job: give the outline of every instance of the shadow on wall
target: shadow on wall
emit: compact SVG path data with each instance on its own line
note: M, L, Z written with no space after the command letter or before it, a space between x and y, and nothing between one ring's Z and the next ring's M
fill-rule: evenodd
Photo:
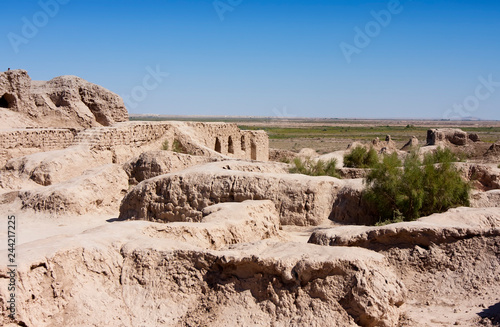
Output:
M0 107L3 108L14 108L16 104L16 99L13 95L6 93L0 99Z
M215 151L219 153L221 153L221 143L218 137L216 138L215 147Z
M489 319L494 326L500 325L500 302L499 302L485 309L479 313L478 314L481 318L485 319Z
M257 160L257 148L256 144L252 141L251 144L251 159L253 160Z
M234 154L234 150L233 141L231 136L229 136L228 139L228 153L233 154Z

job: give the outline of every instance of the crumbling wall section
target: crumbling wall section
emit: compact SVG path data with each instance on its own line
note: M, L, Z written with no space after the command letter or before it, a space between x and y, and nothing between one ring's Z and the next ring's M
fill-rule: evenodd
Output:
M139 147L158 140L160 139L173 138L173 126L169 124L153 123L146 123L129 122L127 123L120 123L110 127L98 127L87 129L79 133L75 138L74 145L87 145L96 148L110 148L116 146L125 145Z
M203 145L221 154L232 158L252 160L265 161L269 161L269 142L267 133L260 131L240 130L236 124L232 123L198 123L188 123L189 126L193 128Z
M41 150L39 151L45 151L65 148L71 145L74 141L75 135L79 132L74 129L52 129L36 128L34 129L16 129L0 131L0 148L3 149L28 148L36 148Z
M446 128L442 129L429 129L427 132L427 145L439 145L444 142L448 142L455 145L462 146L467 145L468 141L468 133L459 129L455 129Z
M13 129L0 131L0 149L21 154L59 149L63 149L72 145L84 145L97 149L108 149L127 148L140 149L145 146L153 144L156 150L160 150L164 141L169 150L174 150L176 139L186 152L194 155L211 156L224 156L229 158L268 161L269 155L269 143L267 134L262 131L241 131L236 124L218 123L147 122L126 122L115 124L109 127L96 127L82 130L70 129ZM22 151L30 148L30 151Z

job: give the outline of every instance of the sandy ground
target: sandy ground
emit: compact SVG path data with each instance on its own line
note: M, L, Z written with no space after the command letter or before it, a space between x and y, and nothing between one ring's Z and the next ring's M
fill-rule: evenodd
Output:
M401 268L401 277L409 291L407 303L403 307L404 313L401 318L400 326L499 326L500 320L495 324L489 320L480 318L484 314L500 316L500 290L484 288L479 285L468 290L461 287L453 288L453 284L461 271L455 273L448 268L435 270L432 274L415 263L416 267L405 263ZM113 215L90 215L74 217L54 217L23 212L16 215L16 225L17 246L31 242L59 235L76 235L96 227L109 224L119 224L122 222L116 220L117 213ZM336 227L334 223L314 227L282 226L281 231L286 241L306 243L314 230ZM4 216L0 228L0 239L6 240L7 215L10 209L3 205L0 209ZM386 255L397 266L399 258L412 254L403 252L395 254L390 251ZM453 249L457 255L468 255L467 250L468 243L464 243ZM468 270L475 265L487 259L478 254L477 261L463 263ZM7 243L3 241L0 245L0 251L7 249ZM7 258L3 258L0 262L4 263ZM475 248L471 245L469 250Z
M0 240L4 240L0 244L0 251L7 249L7 217L14 214L16 223L16 246L59 235L76 235L93 228L114 222L119 214L113 215L95 215L56 217L48 215L36 214L31 214L27 212L16 212L4 207L0 206L0 211L2 214L0 229ZM6 258L0 258L0 263L5 263Z
M118 213L97 215L93 214L78 216L54 216L37 213L37 214L26 212L16 212L4 205L0 207L0 212L4 213L2 219L3 222L0 227L0 240L7 240L7 217L13 214L16 218L16 230L17 246L35 241L40 240L59 235L76 235L97 227L109 224L119 224ZM282 226L281 230L285 240L293 242L307 243L312 233L316 230L324 228L331 228L338 225L332 222L332 223L312 227L290 226ZM7 241L0 243L0 251L7 249Z

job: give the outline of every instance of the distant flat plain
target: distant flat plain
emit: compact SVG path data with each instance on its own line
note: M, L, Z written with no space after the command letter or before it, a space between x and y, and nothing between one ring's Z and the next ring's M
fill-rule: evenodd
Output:
M433 120L377 119L378 120L364 119L301 118L249 117L213 116L181 116L159 115L136 115L130 114L130 121L166 121L170 120L193 121L217 121L237 124L240 128L254 130L261 129L266 131L269 136L271 148L297 151L303 148L311 148L321 153L326 153L344 149L354 141L368 142L376 138L383 140L389 134L398 147L402 147L412 136L417 137L421 145L425 145L427 130L433 128L459 128L470 133L477 133L482 141L489 143L493 143L500 140L500 121L464 120L465 121Z

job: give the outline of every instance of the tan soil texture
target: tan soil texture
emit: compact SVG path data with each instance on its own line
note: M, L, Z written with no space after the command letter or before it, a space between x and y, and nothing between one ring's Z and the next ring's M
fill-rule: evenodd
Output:
M359 246L375 250L387 257L408 290L408 299L404 307L404 312L399 323L402 326L450 326L454 325L475 326L495 326L500 324L500 211L495 208L470 209L462 208L420 219L416 222L395 224L381 227L356 227L348 226L317 231L310 237L310 242L328 245Z
M27 240L18 246L18 260L17 325L34 326L258 326L324 326L332 324L342 326L394 326L399 318L401 305L405 302L406 291L383 256L372 251L358 248L325 247L309 244L280 241L278 233L278 216L270 201L250 201L236 204L222 204L210 209L205 223L189 223L168 225L141 221L117 222L73 234ZM6 325L9 321L6 317L5 308L7 271L3 268L0 273L0 303L3 309L0 322ZM214 239L224 240L223 235L230 236L228 246L218 242L217 250L209 250ZM229 218L245 207L248 214L241 217L241 224ZM261 224L257 229L266 233L251 233L243 226ZM179 233L165 233L165 228L175 228ZM240 228L242 233L235 233L234 228ZM191 245L190 237L198 242ZM180 240L182 234L188 238Z

